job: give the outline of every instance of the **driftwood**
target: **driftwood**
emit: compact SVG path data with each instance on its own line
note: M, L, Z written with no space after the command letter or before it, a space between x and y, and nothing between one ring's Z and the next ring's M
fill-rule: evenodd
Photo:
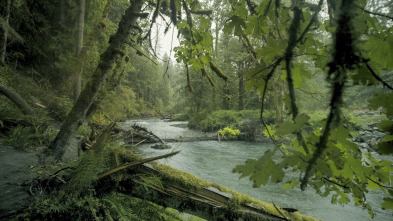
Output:
M164 144L164 141L157 136L153 133L145 128L137 125L133 125L129 130L126 130L120 127L116 127L115 130L116 133L121 133L125 142L133 145L142 141L145 143L160 143Z

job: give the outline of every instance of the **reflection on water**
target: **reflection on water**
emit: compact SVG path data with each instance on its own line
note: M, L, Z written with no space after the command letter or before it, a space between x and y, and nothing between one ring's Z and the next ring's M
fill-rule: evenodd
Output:
M343 207L339 205L332 205L330 202L330 197L323 198L316 194L314 190L309 187L305 192L299 189L285 190L281 189L282 183L277 184L269 183L259 188L252 188L252 182L246 177L239 180L239 175L231 172L236 165L243 164L247 159L260 157L265 151L273 147L272 144L237 141L226 142L210 141L202 141L198 142L169 143L173 148L169 150L158 150L150 148L151 144L140 145L136 150L143 156L149 157L164 154L176 150L181 150L181 152L169 159L162 159L159 162L193 174L198 177L216 183L252 197L267 202L272 202L282 207L289 207L298 209L300 213L324 220L330 221L343 220L343 221L354 220L371 220L367 210L363 210L359 207L355 207L353 202ZM150 120L139 121L138 124L145 127L162 138L173 138L177 139L180 136L201 136L203 133L186 129L182 127L172 126L180 122L166 122L159 120ZM377 214L375 220L393 220L391 211L384 211L380 209L383 196L377 192L370 192L367 196ZM133 125L135 121L130 121L122 125L125 127ZM291 174L290 176L300 176L297 174Z

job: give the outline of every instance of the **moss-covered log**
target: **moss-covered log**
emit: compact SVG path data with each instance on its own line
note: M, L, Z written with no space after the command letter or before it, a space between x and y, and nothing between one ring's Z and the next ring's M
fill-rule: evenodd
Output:
M302 215L296 212L292 213L281 209L272 204L266 203L241 194L218 185L198 178L188 173L157 163L153 163L143 165L138 168L133 168L132 173L140 175L123 179L119 184L118 188L125 191L122 193L150 201L161 206L172 208L184 212L209 220L315 220L314 218ZM137 160L130 158L129 152L125 151L119 154L124 158L131 160ZM152 182L146 179L148 176L158 178L160 182Z

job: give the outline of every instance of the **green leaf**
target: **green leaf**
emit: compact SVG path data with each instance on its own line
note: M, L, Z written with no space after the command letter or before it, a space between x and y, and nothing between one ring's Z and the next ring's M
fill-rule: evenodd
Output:
M265 138L266 137L270 137L269 134L270 132L270 135L276 139L279 137L276 135L276 131L272 129L269 125L266 125L266 127L264 131Z
M204 67L203 66L202 62L198 59L196 58L192 58L189 60L189 64L191 65L193 66L191 66L193 70L199 70Z
M393 117L393 93L383 94L384 93L379 93L373 98L369 100L369 107L376 109L380 107L383 107L385 112L388 117Z
M245 165L239 165L234 168L233 172L242 173L241 177L250 176L250 180L253 181L253 186L258 187L267 183L269 180L274 183L281 182L285 174L281 166L277 164L272 160L274 153L272 150L267 150L264 154L260 159L256 160L248 160Z
M243 32L247 35L252 34L254 37L259 38L264 34L268 33L268 28L265 23L264 23L262 18L254 15L253 15L248 18L249 23L247 23L247 27L245 31Z
M284 135L296 132L298 132L307 125L308 125L308 120L311 118L305 114L301 114L297 116L294 123L288 121L281 124L279 126L277 129L277 133L281 135Z
M374 182L370 180L368 180L367 187L374 191L375 190L380 188L380 186ZM373 180L377 180L374 174L373 176L372 174L371 179Z
M282 189L292 189L296 186L298 185L298 181L299 180L295 179L294 180L286 182L283 186Z
M390 142L387 142L382 141L378 143L375 147L378 151L379 153L387 155L389 154L393 154L393 142L389 141Z
M380 122L377 126L379 130L386 132L393 133L393 121L388 120L384 120Z
M210 60L210 58L209 57L205 55L201 55L200 58L200 59L204 64L208 64Z
M392 210L393 208L393 198L387 197L383 198L384 202L382 204L382 209L388 209Z
M297 65L292 70L292 75L295 89L296 88L301 88L302 86L303 81L307 78L308 80L311 76L311 73L305 69L305 64L303 63L301 63Z
M356 72L355 72L351 74L351 78L352 78L355 84L360 84L367 85L372 83L376 83L377 81L372 75L368 69L365 65L361 65Z
M383 135L382 141L385 142L393 141L393 135L385 135L384 137Z
M343 192L339 192L340 197L338 201L341 205L346 204L349 202L350 202L350 198L344 193Z
M243 34L243 29L245 29L246 25L245 21L239 17L237 16L232 16L230 20L231 20L230 22L226 23L223 29L224 33L231 34L233 30L234 29L235 29L234 32L235 35L240 36Z
M367 39L364 44L363 49L368 52L368 57L372 59L370 60L376 63L382 67L387 68L391 70L393 69L393 62L391 62L393 59L393 35L380 34L378 35L372 36Z
M256 165L258 161L254 159L248 159L245 163L244 165L237 165L233 170L234 173L241 173L241 174L240 178L247 177L245 176L250 176L255 171Z

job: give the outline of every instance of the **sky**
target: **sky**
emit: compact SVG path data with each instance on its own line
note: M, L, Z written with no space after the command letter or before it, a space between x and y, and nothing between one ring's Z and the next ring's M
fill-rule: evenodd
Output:
M157 29L153 27L152 36L152 41L154 42L156 41L156 37L158 36L159 42L158 41L159 49L157 53L161 59L162 59L165 53L168 53L169 56L171 50L172 34L173 32L173 39L172 48L179 46L179 42L177 38L177 33L178 33L176 28L173 28L173 24L166 34L164 34L164 31L166 27L166 23L163 21L161 17L158 17L157 20L156 25L158 25L158 27L159 31L157 36L156 32L157 34ZM172 50L171 58L174 60L174 51Z

